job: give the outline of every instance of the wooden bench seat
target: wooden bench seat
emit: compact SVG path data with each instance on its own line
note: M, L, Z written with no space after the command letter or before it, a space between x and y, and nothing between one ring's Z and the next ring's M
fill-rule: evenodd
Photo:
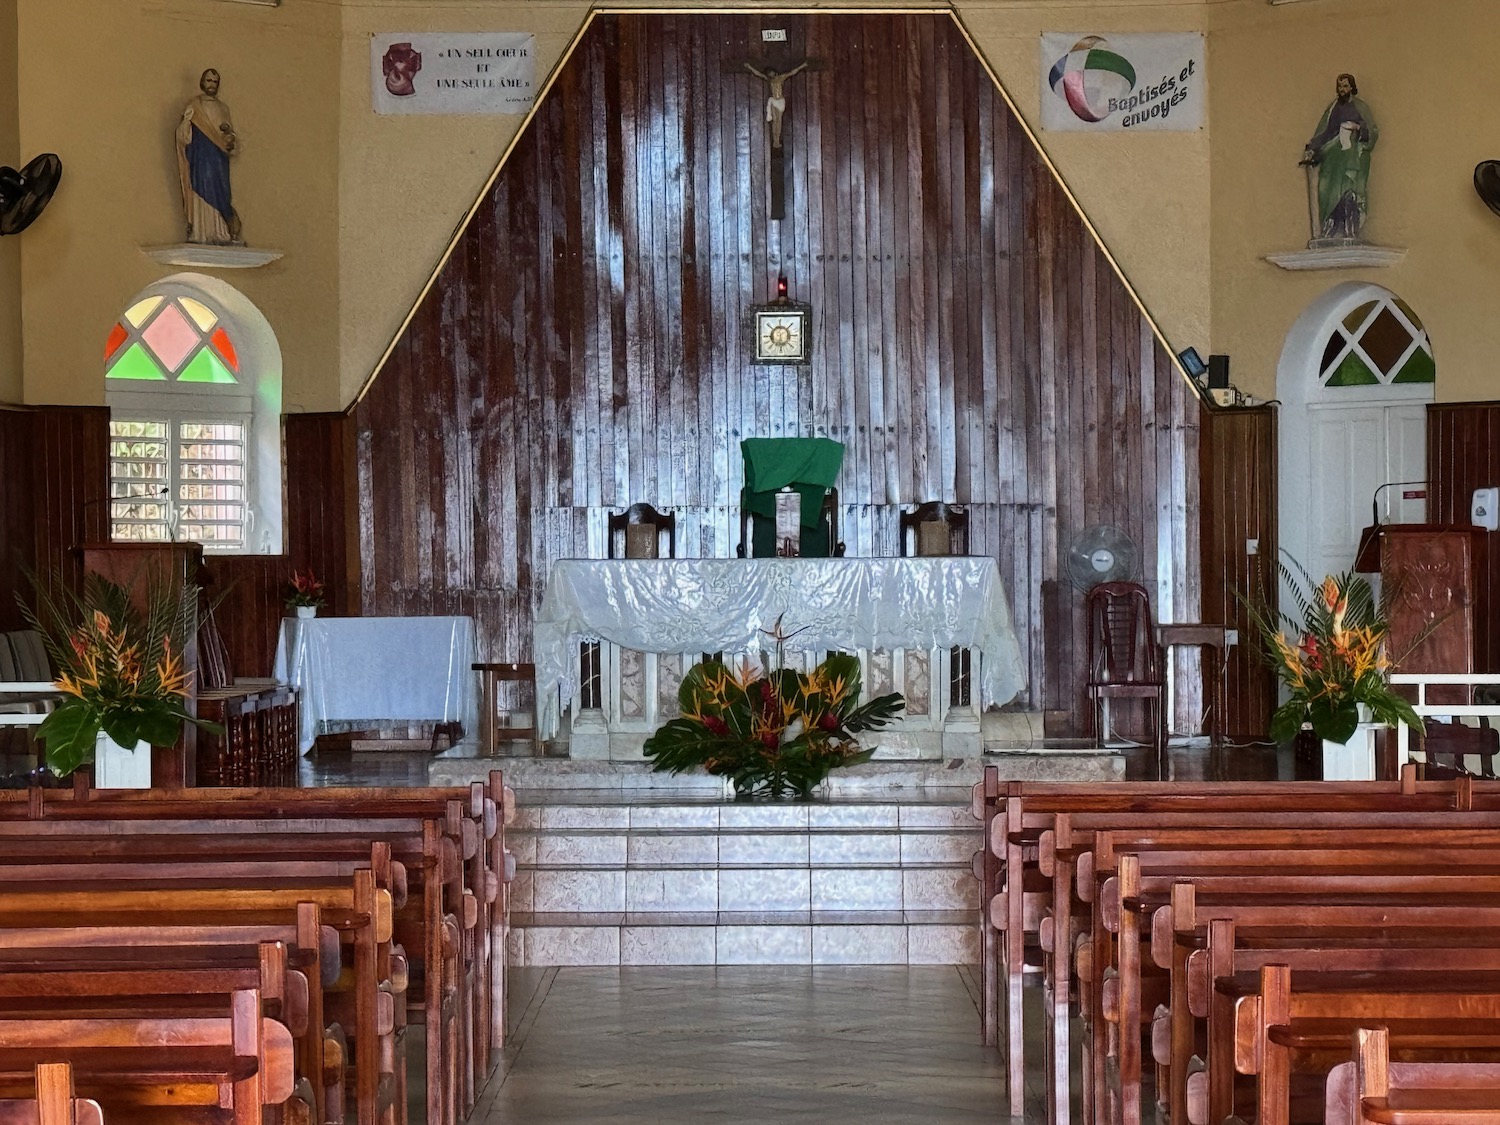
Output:
M1353 1058L1334 1067L1327 1078L1324 1117L1328 1125L1500 1125L1500 1065L1468 1062L1393 1062L1390 1058L1390 1033L1385 1027L1360 1028L1353 1036Z
M227 1011L218 1016L70 1019L66 1018L0 1019L0 1093L9 1083L28 1084L37 1065L64 1057L70 1063L77 1088L103 1105L111 1122L171 1121L178 1106L190 1110L185 1120L233 1122L237 1125L261 1125L264 1107L280 1105L293 1095L293 1040L284 1026L261 1015L259 995L253 990L234 992Z
M35 1097L0 1098L0 1125L104 1125L101 1108L95 1100L75 1097L71 1065L65 1063L42 1063L35 1067Z
M466 1112L490 1067L493 1052L504 1043L504 952L507 920L504 884L513 867L503 848L503 809L514 805L496 771L488 786L478 784L462 789L402 790L367 789L290 791L225 789L188 794L159 792L107 794L86 790L28 802L24 828L17 802L8 811L0 800L0 834L12 839L24 834L79 832L127 854L140 832L224 833L226 827L242 838L263 833L267 843L251 847L259 854L273 853L277 841L301 833L324 834L331 843L317 846L319 853L375 837L389 843L413 880L412 894L424 897L399 913L400 941L418 954L425 995L413 1014L433 1025L428 1038L428 1110L434 1120L452 1120L455 1108L440 1109L437 1100L445 1093L443 1049L456 1054L462 1105ZM460 924L459 952L450 960L456 982L444 983L440 952L448 916ZM424 838L424 823L436 819L441 839ZM430 959L440 969L432 974L423 968ZM450 1012L451 1030L445 1030L442 1012Z
M157 926L219 924L285 924L312 906L318 907L320 922L336 929L351 952L349 982L352 995L341 1003L336 993L323 997L323 1012L309 995L310 1018L318 1029L325 1014L339 1020L354 1039L354 1098L360 1125L375 1125L381 1104L393 1104L396 1078L388 1072L392 1050L381 1044L394 1036L393 1003L389 981L378 976L383 963L388 966L392 911L389 891L376 889L372 871L355 871L343 885L305 886L296 889L239 887L132 890L77 886L67 891L0 891L0 928L67 929L94 926ZM322 1075L324 1036L309 1035L307 1076ZM388 1065L382 1072L382 1054Z

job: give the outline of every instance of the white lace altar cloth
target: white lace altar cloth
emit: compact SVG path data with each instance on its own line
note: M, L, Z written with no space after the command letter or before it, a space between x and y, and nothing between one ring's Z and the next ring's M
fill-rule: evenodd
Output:
M466 736L475 736L478 726L473 619L460 616L419 616L407 617L284 618L275 657L274 678L300 688L300 747L304 755L312 746L323 721L462 722Z
M1026 684L1026 672L996 562L986 557L805 559L562 560L555 564L536 622L534 643L540 734L545 739L556 735L561 714L578 691L580 641L606 640L629 649L651 653L753 652L775 648L767 633L781 617L789 651L970 648L980 653L982 703L1008 703Z

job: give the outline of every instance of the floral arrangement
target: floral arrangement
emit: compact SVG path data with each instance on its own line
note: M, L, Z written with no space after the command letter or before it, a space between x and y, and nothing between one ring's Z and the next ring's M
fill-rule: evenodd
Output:
M746 664L734 671L719 661L709 661L690 669L680 688L681 717L668 722L647 740L643 751L656 770L677 773L701 767L711 774L730 777L738 796L808 797L833 769L868 761L874 751L861 749L855 734L885 726L905 708L900 693L886 694L860 706L860 669L856 656L834 653L808 674L783 667L767 672Z
M314 571L310 568L305 572L294 570L291 579L286 588L285 604L288 608L305 607L321 608L325 603L325 584L315 576Z
M1279 569L1301 613L1301 621L1286 614L1252 610L1272 664L1290 696L1273 715L1269 736L1278 742L1291 740L1304 723L1309 723L1320 738L1333 742L1347 742L1360 723L1359 705L1367 707L1375 720L1392 726L1402 722L1420 731L1423 725L1410 704L1392 691L1385 676L1389 665L1387 650L1389 586L1378 608L1367 580L1351 572L1329 576L1317 584L1300 564L1293 564L1301 579L1283 565Z
M148 587L145 610L138 608L124 587L90 573L80 594L53 584L66 592L55 596L38 587L37 612L22 604L26 620L40 633L58 675L55 684L65 697L37 728L37 737L44 741L47 765L57 775L66 775L92 760L100 731L121 746L132 747L142 741L159 747L176 743L185 719L212 730L215 726L188 716L183 702L191 679L181 656L196 612L197 587L160 583Z

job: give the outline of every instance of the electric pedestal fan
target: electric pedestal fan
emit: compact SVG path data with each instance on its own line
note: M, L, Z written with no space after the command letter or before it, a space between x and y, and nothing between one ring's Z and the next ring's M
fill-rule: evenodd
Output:
M1093 525L1076 532L1068 547L1066 558L1067 576L1074 586L1085 593L1101 583L1132 580L1136 575L1139 562L1139 550L1135 543L1124 531L1110 525Z
M58 155L47 153L36 157L20 170L9 167L0 167L0 235L17 234L26 229L43 211L57 189L62 173L62 164Z

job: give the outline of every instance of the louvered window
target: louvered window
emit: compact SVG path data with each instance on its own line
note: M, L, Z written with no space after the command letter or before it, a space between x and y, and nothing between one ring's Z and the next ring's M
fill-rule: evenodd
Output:
M210 419L201 417L125 418L117 416L111 421L111 535L117 541L195 541L211 551L242 550L246 539L246 421L242 419Z

